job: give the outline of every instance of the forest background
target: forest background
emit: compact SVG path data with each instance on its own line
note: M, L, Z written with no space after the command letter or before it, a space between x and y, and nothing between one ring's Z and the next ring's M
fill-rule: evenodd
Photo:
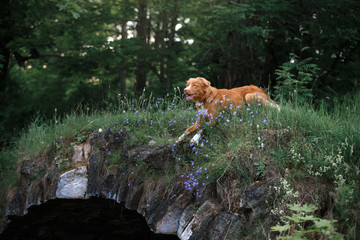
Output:
M355 94L359 86L360 71L359 26L360 2L356 0L233 0L32 0L3 0L0 4L1 10L0 33L0 118L1 148L9 146L23 130L37 117L44 121L53 121L57 117L79 109L89 112L114 106L125 97L134 97L144 94L162 97L173 92L178 86L181 90L189 77L203 76L219 88L229 88L250 84L256 84L270 91L276 100L281 97L290 100L300 96L309 100L315 105L322 101L328 101L330 112L332 99L340 100L345 95Z

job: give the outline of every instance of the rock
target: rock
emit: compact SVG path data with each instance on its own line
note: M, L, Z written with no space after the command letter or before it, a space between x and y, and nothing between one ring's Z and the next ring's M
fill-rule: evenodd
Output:
M92 152L92 147L89 140L85 143L84 142L83 149L84 157L87 162Z
M172 210L167 212L166 212L165 216L159 221L157 222L156 227L156 233L167 234L172 234L176 233L178 228L179 222L179 220L181 216L181 212L179 208L176 208Z
M141 146L131 146L131 137L124 133L113 133L105 132L95 134L84 143L74 146L71 167L64 174L56 165L56 145L52 146L37 158L25 158L18 169L20 176L19 186L10 190L6 200L6 215L21 215L26 214L27 208L33 205L38 205L55 198L78 199L87 199L92 196L109 199L124 203L125 207L136 211L142 215L153 232L161 234L173 234L184 240L195 240L240 239L248 233L265 225L261 225L269 216L271 202L275 195L274 187L279 181L275 179L255 184L249 187L243 186L237 176L227 175L216 181L210 182L200 188L198 192L202 197L195 197L196 190L188 191L180 178L170 184L163 173L176 162L173 152L183 151L181 155L187 153L179 147L175 150L172 145L167 145L155 147L149 144ZM120 155L121 163L113 164L106 161L109 151ZM150 169L160 174L153 178L145 177ZM147 167L137 168L144 165L144 161ZM61 143L61 138L56 141Z
M63 174L59 177L57 186L56 195L57 198L61 198L74 199L85 198L88 182L87 170L86 166L83 166L76 169L71 170Z
M32 176L33 177L38 174L41 170L45 168L45 163L43 162L39 162L41 163L36 162L35 159L30 158L27 158L23 159L20 172L22 175L26 175L26 177Z
M270 211L270 206L276 193L273 187L279 184L278 179L272 179L269 181L265 181L256 183L249 187L245 189L240 200L240 208L252 209L251 215L251 219L253 220L269 213Z
M155 169L164 169L169 168L170 164L174 163L175 162L175 158L172 154L172 149L173 149L171 145L165 145L163 146L159 146L150 151L147 155L143 160L145 162L149 164L149 166Z
M127 196L125 200L125 207L128 209L132 210L136 210L137 209L139 205L140 199L143 193L144 185L142 180L140 176L130 183L129 190L127 194Z
M213 220L214 215L206 215L201 221L198 227L197 228L190 237L189 240L209 240L209 237L208 232L210 229L210 225Z
M202 235L205 233L207 226L212 218L219 211L217 202L213 200L206 200L197 210L192 219L182 233L178 233L178 237L182 240L197 239L207 239Z
M226 212L222 212L217 215L209 228L209 232L208 236L209 236L208 240L216 240L220 239L235 240L239 239L239 236L241 236L244 229L245 228L246 220L247 219L241 218L236 214L230 211L224 211Z
M99 194L99 187L102 183L101 178L101 174L103 167L104 155L100 152L93 154L92 155L89 159L88 178L88 184L87 195L90 196L98 196Z
M177 231L177 235L180 236L188 225L192 219L196 211L196 208L192 205L188 205L183 212L179 221L179 226Z
M83 151L83 144L78 144L80 145L75 145L73 148L73 154L72 161L75 165L76 164L82 161L84 157L82 156L84 156Z

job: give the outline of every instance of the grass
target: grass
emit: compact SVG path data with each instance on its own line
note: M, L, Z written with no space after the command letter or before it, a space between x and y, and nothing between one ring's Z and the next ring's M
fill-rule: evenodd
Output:
M244 106L244 110L233 113L223 112L218 118L217 124L206 127L201 141L202 147L183 145L184 151L177 152L175 168L167 171L165 176L170 185L171 181L184 181L184 187L195 192L197 197L202 198L201 187L212 181L216 181L228 175L238 176L240 182L246 186L257 181L276 177L283 180L281 200L274 202L274 213L281 216L278 210L289 204L306 201L302 194L298 183L309 178L328 183L333 192L328 196L333 198L334 204L329 210L333 218L338 220L338 228L350 238L356 238L356 227L360 222L359 190L360 108L360 92L352 96L348 96L341 101L335 101L331 109L326 101L315 108L306 102L297 101L297 104L285 103L280 113L275 109L258 106ZM192 102L186 102L176 88L174 94L161 98L148 97L142 96L136 99L119 100L118 108L90 114L86 111L69 114L60 119L55 123L43 123L37 118L20 137L14 149L1 152L0 170L1 190L2 197L9 185L17 182L13 176L18 160L26 156L34 156L53 144L60 136L71 137L76 141L83 140L84 133L120 131L128 132L131 136L132 144L147 144L151 141L156 145L173 144L186 128L196 121L196 114ZM118 164L123 160L112 157L108 157L111 164ZM319 206L321 202L310 202ZM320 199L314 195L311 199Z

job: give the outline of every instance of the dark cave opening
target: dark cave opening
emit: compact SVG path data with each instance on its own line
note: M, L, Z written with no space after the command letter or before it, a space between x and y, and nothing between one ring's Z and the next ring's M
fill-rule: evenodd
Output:
M134 211L126 209L124 205L108 199L92 198L86 200L80 199L59 199L51 200L39 206L33 206L28 209L28 213L24 216L9 216L10 222L4 232L0 235L0 239L19 240L46 239L103 240L107 239L140 240L178 240L179 238L175 235L165 235L153 233L149 228L143 216Z

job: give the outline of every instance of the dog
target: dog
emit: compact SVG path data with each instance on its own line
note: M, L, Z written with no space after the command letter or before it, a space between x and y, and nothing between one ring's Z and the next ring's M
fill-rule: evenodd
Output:
M242 108L243 105L247 103L250 104L259 102L266 106L276 107L280 112L280 106L273 102L262 89L254 85L245 86L231 89L219 89L212 87L209 81L201 77L191 78L187 81L186 88L183 90L187 100L191 100L194 102L200 116L194 125L190 126L179 138L175 143L180 143L188 135L197 130L199 130L190 141L190 144L198 144L202 131L200 127L203 125L202 119L208 120L209 124L214 124L220 111L224 110L235 111L238 107Z

